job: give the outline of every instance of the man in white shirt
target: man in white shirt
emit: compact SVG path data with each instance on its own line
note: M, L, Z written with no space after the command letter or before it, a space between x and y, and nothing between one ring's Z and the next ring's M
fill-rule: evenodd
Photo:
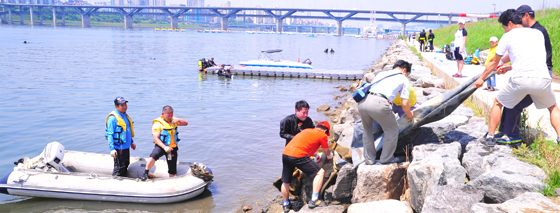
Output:
M364 161L366 165L371 165L375 164L376 154L375 139L373 134L374 126L374 121L380 124L385 134L383 144L383 149L380 158L380 164L386 164L395 163L394 153L397 146L399 130L397 120L391 108L391 104L398 94L402 101L402 108L406 116L411 119L414 115L410 108L409 97L410 99L410 84L407 77L411 72L411 64L403 60L399 60L393 65L393 70L379 73L374 77L373 82L379 81L369 89L369 94L365 99L358 103L358 109L362 119L362 123L364 128L363 139L364 148L363 152Z
M521 15L515 9L510 9L503 12L498 21L501 23L505 33L500 40L496 51L496 55L490 61L483 73L475 83L475 88L480 88L483 84L485 79L497 66L499 62L506 52L509 52L509 56L512 66L503 66L498 69L497 74L503 74L509 71L513 72L506 86L498 93L490 112L488 133L483 143L490 147L495 145L494 136L494 132L500 121L501 113L501 108L504 106L510 109L520 102L526 95L530 95L537 109L547 108L550 111L551 123L559 136L560 134L560 111L557 106L554 92L551 86L551 80L546 62L546 54L543 35L539 30L523 27Z

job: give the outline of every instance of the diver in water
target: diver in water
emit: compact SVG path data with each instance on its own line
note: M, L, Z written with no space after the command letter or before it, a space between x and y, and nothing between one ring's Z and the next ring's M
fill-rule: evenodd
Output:
M324 53L328 53L329 52L329 48L326 48L324 51Z
M333 52L335 52L333 48L331 48L330 53L333 54L335 53Z
M208 66L211 67L216 66L216 62L215 64L213 56L210 60L209 62L208 60Z

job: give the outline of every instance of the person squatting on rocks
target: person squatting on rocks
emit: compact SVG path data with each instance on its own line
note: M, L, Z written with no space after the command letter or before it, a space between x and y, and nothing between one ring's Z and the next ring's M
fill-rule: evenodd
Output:
M434 41L435 36L432 32L431 28L429 31L428 39L429 45L429 50L432 51L434 50L433 43L433 39Z
M457 73L452 76L454 77L462 77L462 73L464 58L466 55L466 48L465 46L467 38L467 32L465 28L464 29L465 24L465 20L459 20L458 24L459 28L456 32L455 34L454 47L456 49L452 49L455 60L456 58L458 68L458 72Z
M134 135L133 122L126 112L127 110L127 101L122 97L117 97L114 101L116 110L113 111L107 116L106 121L105 137L108 142L110 150L110 154L114 159L114 167L112 175L126 177L129 164L130 164L130 147L135 150L136 146L133 140Z
M280 125L280 137L286 140L286 146L291 141L294 136L303 130L309 128L313 128L315 127L311 118L308 117L309 105L305 100L301 100L295 103L295 114L290 115L281 120Z
M485 63L485 66L488 66L489 61L494 57L496 53L496 49L499 41L497 37L493 36L489 40L491 47L489 50L487 59ZM494 91L496 86L496 76L494 75L486 81L487 84L487 88L485 88L489 91ZM501 64L502 66L502 64L501 60L499 64L498 65L498 69Z
M163 107L161 116L153 121L152 132L155 145L149 159L147 160L144 174L139 178L143 181L147 180L149 177L148 173L158 159L163 156L166 155L167 160L169 177L175 177L177 173L178 144L178 126L186 126L189 124L186 120L173 117L173 108L167 105Z
M380 164L386 164L391 163L395 160L393 155L396 149L398 136L398 126L397 121L391 109L391 104L399 92L402 103L402 109L408 118L413 118L413 112L411 111L409 102L411 85L407 78L411 71L411 64L403 60L398 60L394 65L392 70L378 73L373 80L373 82L383 79L371 87L369 95L358 104L358 109L361 116L364 129L363 137L364 151L364 161L366 165L371 165L375 164L376 154L376 149L373 134L373 123L374 121L380 124L384 132L383 146L382 153L380 157Z
M401 117L406 114L405 113L402 106L402 99L400 98L400 94L401 93L397 94L395 98L392 102L392 106L391 107L393 112L396 113L397 113L398 117ZM417 96L415 91L411 85L409 88L409 98L408 103L409 101L410 109L411 111L417 108L416 104L417 102Z
M289 212L292 207L289 201L289 187L294 170L297 168L311 178L313 178L312 198L308 206L311 210L312 209L320 205L319 192L322 186L325 171L320 167L318 163L314 161L309 157L315 154L319 147L321 147L326 155L328 161L332 160L333 155L329 149L328 140L328 136L330 136L330 125L326 120L318 123L314 129L306 129L297 134L293 139L284 149L282 153L282 162L283 166L281 179L283 183L281 189L283 209L285 213Z
M510 78L504 89L500 90L495 99L489 117L489 127L487 135L482 142L487 146L491 147L495 145L494 134L501 116L501 108L505 107L510 109L514 107L528 94L534 102L537 109L548 108L550 115L550 119L551 123L558 135L560 135L560 111L557 106L554 92L551 85L551 77L548 71L546 60L546 54L543 35L540 31L529 28L523 28L521 15L514 9L509 9L500 15L498 20L504 29L505 33L502 37L496 51L496 55L492 58L482 74L475 83L476 88L482 87L485 78L495 69L505 53L509 51L509 56L512 66L502 66L497 70L497 74L503 74L507 72L512 71Z
M533 103L531 96L527 95L524 99L519 102L516 106L511 109L505 108L503 110L499 129L499 133L495 135L498 143L517 144L521 142L520 130L521 122L521 114L524 108L529 106ZM520 14L522 18L522 23L523 27L527 27L539 30L543 34L546 54L546 62L550 76L552 76L552 51L551 42L547 31L539 22L535 20L535 13L529 5L522 5L517 10ZM509 62L509 58L506 53L502 59L503 62Z
M426 35L425 30L422 30L422 32L420 32L418 40L419 40L420 46L420 50L421 52L425 52L426 48Z

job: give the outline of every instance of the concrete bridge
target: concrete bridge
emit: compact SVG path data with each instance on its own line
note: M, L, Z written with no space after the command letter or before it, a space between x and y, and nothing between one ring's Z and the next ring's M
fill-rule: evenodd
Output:
M198 16L217 17L221 18L221 30L227 30L229 18L238 17L272 17L276 23L276 31L280 33L283 31L283 22L286 18L309 19L331 19L336 21L337 25L336 30L338 35L342 35L342 22L348 20L369 21L373 19L377 21L398 22L402 24L402 34L405 35L406 24L413 22L420 23L446 23L449 25L457 21L451 20L455 17L459 17L458 13L409 12L403 11L344 10L340 9L313 9L291 8L260 8L238 7L200 7L178 6L110 6L82 5L60 5L52 4L52 0L0 0L0 5L4 9L0 13L0 23L6 23L13 24L12 14L20 15L21 24L23 24L23 15L28 12L33 20L35 15L39 15L39 24L42 24L42 16L45 9L52 9L53 19L53 26L57 25L57 15L62 16L62 24L64 24L66 14L74 12L80 14L82 19L82 27L90 27L90 18L93 13L106 14L118 14L124 16L124 28L132 28L133 15L162 15L170 17L171 28L175 29L178 25L178 20L180 16L187 16L194 17ZM202 10L211 11L208 13L197 13ZM252 12L256 14L247 14L245 11ZM32 20L31 25L36 24ZM336 16L333 14L344 14Z

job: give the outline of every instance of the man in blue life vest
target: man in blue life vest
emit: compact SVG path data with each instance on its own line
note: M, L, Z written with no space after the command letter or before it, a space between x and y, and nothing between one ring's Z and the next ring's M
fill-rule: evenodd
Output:
M162 116L153 120L152 133L155 145L155 146L147 161L144 174L140 178L143 182L149 178L148 172L154 165L156 160L165 155L167 160L169 177L173 177L177 174L178 142L178 126L186 126L189 124L186 120L173 117L173 108L167 105L163 107Z
M130 161L130 147L135 150L136 146L132 138L134 137L133 122L126 112L127 110L127 101L122 97L117 97L114 101L116 110L112 111L106 118L106 138L108 142L110 150L110 154L114 159L114 164L113 175L127 177L127 171Z

